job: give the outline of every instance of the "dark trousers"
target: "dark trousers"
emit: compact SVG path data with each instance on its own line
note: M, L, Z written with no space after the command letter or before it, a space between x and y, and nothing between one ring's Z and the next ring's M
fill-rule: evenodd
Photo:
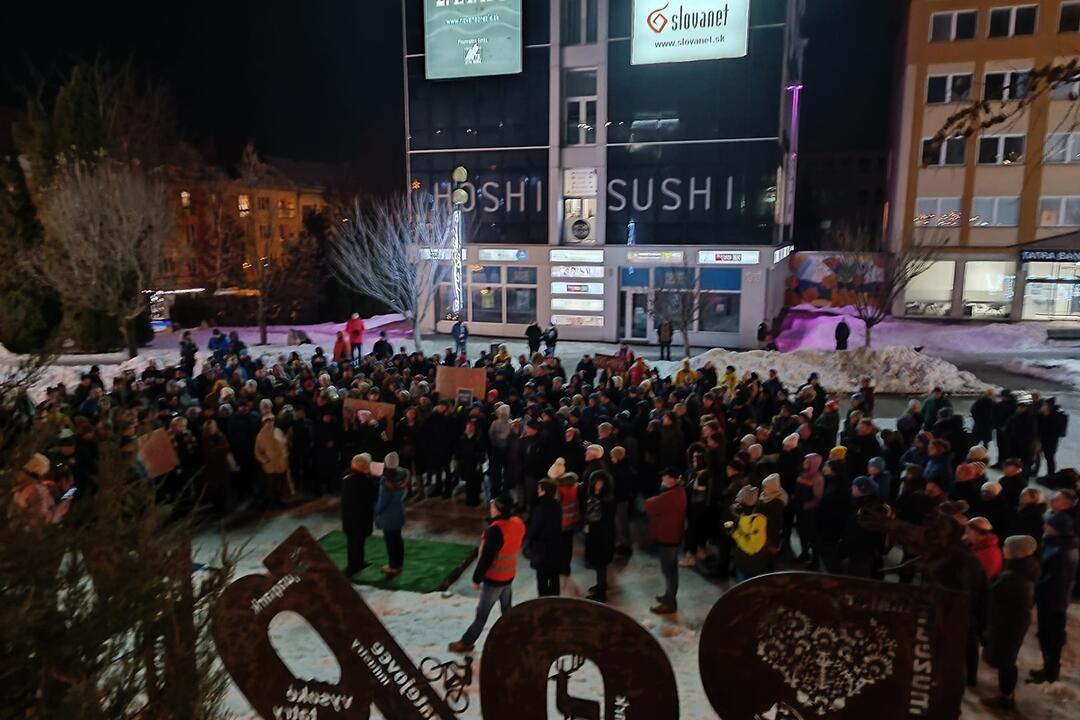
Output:
M455 355L467 355L467 339L455 339Z
M399 569L403 566L404 554L404 545L402 537L401 530L384 530L383 533L388 556L388 565L392 568Z
M660 360L671 360L671 342L665 342L661 341L659 344L660 352Z
M490 498L496 498L501 494L503 489L503 478L506 459L506 450L503 448L493 448L490 449L489 458L489 470Z
M574 533L573 529L562 530L560 552L560 573L568 577L571 573L571 565L573 553Z
M468 470L463 477L466 489L466 505L470 507L475 507L479 505L482 486L482 471Z
M596 586L596 594L602 597L604 596L608 587L607 578L607 564L600 564L595 567L596 577L597 577Z
M661 571L665 581L665 589L661 597L663 604L673 609L677 608L677 594L679 581L678 574L678 563L679 547L663 545L658 548Z
M362 341L355 343L351 345L351 357L354 362L362 358L363 351L362 350Z
M280 505L280 501L282 489L285 483L285 473L270 473L262 472L262 486L260 494L260 504L263 509L273 508Z
M559 596L559 571L541 570L537 569L536 574L538 593L538 597L546 597Z
M1009 665L998 668L998 681L999 691L1002 696L1008 697L1012 695L1015 690L1018 679L1018 669L1015 660Z
M967 635L966 648L966 665L967 681L969 685L975 685L977 681L977 677L979 662L979 644L978 631L974 628L969 628Z
M360 571L365 563L365 542L367 536L359 533L347 533L347 567L348 575Z
M1038 639L1043 658L1045 672L1050 681L1057 681L1060 671L1060 660L1066 637L1066 613L1060 610L1037 606L1037 617Z
M685 542L685 551L690 554L695 554L699 549L703 549L707 542L710 530L709 520L710 516L709 507L704 503L694 503L689 507L687 532Z

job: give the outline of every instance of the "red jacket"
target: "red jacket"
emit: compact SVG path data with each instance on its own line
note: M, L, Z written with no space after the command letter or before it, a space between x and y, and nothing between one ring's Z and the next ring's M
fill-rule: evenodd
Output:
M650 520L650 531L655 542L661 545L676 546L683 542L687 502L685 490L680 486L675 487L661 491L659 495L647 499L645 503L645 511Z
M998 544L998 537L993 532L971 544L970 548L972 552L982 565L988 580L993 581L1003 571L1003 554Z
M346 336L351 345L362 345L365 333L365 326L362 318L358 317L349 319L345 326Z

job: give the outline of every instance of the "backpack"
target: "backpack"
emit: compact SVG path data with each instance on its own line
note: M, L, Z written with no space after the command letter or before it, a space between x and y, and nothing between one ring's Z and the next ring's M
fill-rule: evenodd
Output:
M739 550L748 555L755 555L763 550L766 544L766 538L767 519L765 515L755 512L738 516L735 526L732 531L732 538Z

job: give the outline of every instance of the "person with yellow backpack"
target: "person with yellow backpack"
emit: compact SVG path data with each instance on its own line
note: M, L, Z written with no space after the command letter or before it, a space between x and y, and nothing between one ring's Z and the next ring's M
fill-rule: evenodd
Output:
M758 489L753 486L745 486L737 493L735 502L731 507L731 514L734 519L725 523L725 527L732 537L734 548L734 560L737 583L767 572L769 562L767 516L758 510Z

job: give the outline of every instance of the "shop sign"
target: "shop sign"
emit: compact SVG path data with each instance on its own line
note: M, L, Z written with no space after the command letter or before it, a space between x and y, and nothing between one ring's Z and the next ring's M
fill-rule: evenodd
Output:
M522 69L522 0L424 0L425 56L425 78L430 79L443 79L520 73Z
M634 0L632 14L631 65L696 61L744 57L748 52L749 10L750 0Z
M553 315L551 319L553 325L560 326L583 327L589 327L600 328L604 326L604 316L566 315L558 314L560 315Z
M588 282L580 283L556 282L551 282L551 294L604 295L604 284Z
M792 245L786 245L773 251L773 263L778 264L789 256L793 252L794 246Z
M722 251L704 250L698 252L698 265L754 265L760 262L760 251Z
M419 248L417 251L418 259L422 261L450 261L453 257L453 252L452 248L447 247L445 248ZM467 260L468 254L468 249L464 247L461 250L461 256L462 260Z
M523 262L528 260L528 251L523 249L484 248L478 250L478 257L479 261L510 262Z
M551 266L551 278L604 278L605 267L595 266Z
M629 251L627 254L628 261L632 263L680 263L684 262L685 254L683 251Z
M585 312L604 312L604 299L558 298L551 299L551 310Z
M604 250L600 249L595 250L575 249L553 249L549 251L549 260L552 262L582 263L604 263Z
M596 168L569 168L564 170L563 179L563 197L595 197L598 192L598 180Z
M1020 250L1019 262L1080 262L1080 249L1076 250Z

